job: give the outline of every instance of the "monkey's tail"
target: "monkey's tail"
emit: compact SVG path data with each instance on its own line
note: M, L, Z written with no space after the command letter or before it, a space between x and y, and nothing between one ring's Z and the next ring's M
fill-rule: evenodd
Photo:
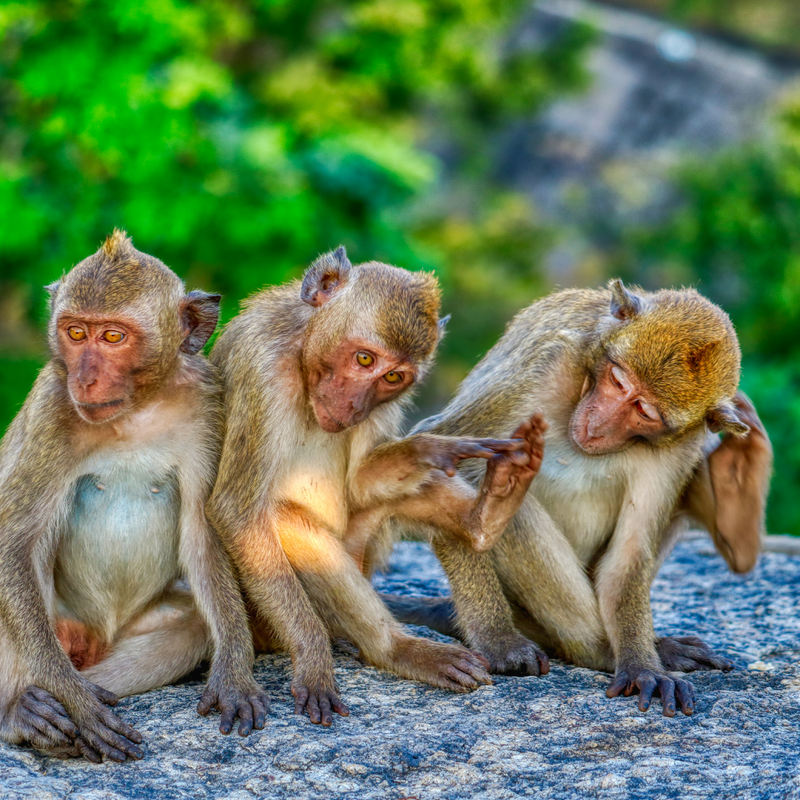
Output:
M460 638L455 623L455 610L452 598L448 597L411 597L380 593L381 598L394 616L402 623L425 626L450 637Z

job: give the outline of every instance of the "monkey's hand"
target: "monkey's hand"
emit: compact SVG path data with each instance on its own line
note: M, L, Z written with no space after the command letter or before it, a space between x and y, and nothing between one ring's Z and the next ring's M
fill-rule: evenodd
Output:
M489 459L478 499L470 518L470 545L478 552L483 552L493 547L519 509L533 480L538 473L544 456L544 434L548 427L542 415L537 413L517 428L511 441L522 441L522 449L505 452L498 452Z
M625 668L618 669L612 682L606 691L606 697L613 698L621 694L627 697L639 691L639 711L647 711L655 693L661 696L663 715L669 717L675 716L677 703L685 715L693 714L695 707L695 693L693 685L689 681L679 678L672 678L665 671L655 670L629 665Z
M234 681L211 674L205 689L197 707L198 714L205 716L215 707L221 714L219 731L227 736L231 731L238 716L239 722L238 732L240 736L248 736L253 729L263 729L266 723L266 718L269 708L269 699L260 686L251 678Z
M711 670L718 669L727 672L734 668L733 662L723 657L716 655L701 639L691 636L686 637L663 637L656 640L656 650L666 670L685 672Z
M488 660L491 673L518 676L530 675L535 676L546 675L549 671L549 661L547 655L533 642L519 634L497 637L488 642L479 644L470 641L471 646Z
M427 471L442 471L449 477L455 476L459 462L466 459L481 458L489 461L500 454L513 459L522 466L527 465L529 445L522 436L506 439L466 438L417 434L404 441L413 448L413 455L417 467Z
M312 723L321 724L326 727L330 726L333 720L332 711L344 717L349 715L349 710L342 701L339 695L339 688L332 676L328 679L296 676L290 688L295 699L295 706L294 713L300 715L307 712Z
M139 760L145 755L138 746L142 741L142 735L106 707L117 705L118 699L115 694L82 678L80 684L80 693L69 698L65 696L58 707L47 701L51 708L58 713L63 709L67 717L73 721L77 729L77 735L74 741L74 748L58 748L53 754L59 757L82 756L94 763L101 763L103 756L117 762L123 762L128 758ZM38 699L39 703L45 703L43 699Z
M71 751L75 749L75 741L79 733L78 728L70 718L62 704L46 691L36 686L29 686L19 699L15 711L14 728L35 748L51 755L59 754L63 751ZM76 756L81 754L75 751Z

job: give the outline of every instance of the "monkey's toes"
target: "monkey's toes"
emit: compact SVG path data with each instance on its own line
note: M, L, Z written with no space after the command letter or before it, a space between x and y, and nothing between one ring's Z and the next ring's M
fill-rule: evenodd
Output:
M311 723L328 727L333 723L333 711L343 717L349 715L349 710L342 701L336 690L319 687L311 689L304 685L292 685L292 692L295 697L295 706L294 713L300 715L307 712Z
M718 669L727 672L734 668L733 662L726 658L718 655L700 639L696 637L663 637L657 640L656 648L663 665L667 671L689 672L694 671L706 671Z

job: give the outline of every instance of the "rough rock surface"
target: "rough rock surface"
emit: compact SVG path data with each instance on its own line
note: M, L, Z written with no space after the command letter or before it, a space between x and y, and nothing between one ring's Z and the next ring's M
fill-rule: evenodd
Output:
M800 558L767 553L754 573L743 578L731 575L705 539L681 543L665 565L652 591L657 628L661 633L697 633L736 661L736 672L695 674L700 699L694 717L663 718L655 703L647 714L639 713L632 698L605 699L608 676L556 663L546 678L498 678L495 684L467 695L453 695L364 667L343 649L337 652L337 676L352 715L325 730L291 714L288 658L280 656L259 657L256 674L274 698L268 728L245 739L218 734L213 722L194 714L202 682L193 680L121 702L124 716L146 736L146 758L138 763L92 765L44 758L27 749L0 745L0 797L90 800L199 798L345 798L399 800L604 797L635 798L800 798L800 665ZM376 580L380 587L403 593L443 594L447 586L435 560L424 545L405 544L398 548L391 573Z

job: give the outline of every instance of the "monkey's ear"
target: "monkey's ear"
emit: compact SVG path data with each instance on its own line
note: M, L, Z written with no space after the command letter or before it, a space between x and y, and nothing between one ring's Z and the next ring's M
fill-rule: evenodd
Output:
M45 291L52 297L56 295L60 286L61 280L52 283L48 285L44 286Z
M706 419L709 429L716 433L725 433L738 437L742 437L750 432L750 427L741 419L735 406L732 402L725 402L710 411Z
M185 336L180 348L183 353L196 354L202 349L213 333L218 323L221 295L195 290L186 295L181 303L180 314Z
M438 342L441 342L446 334L447 325L451 318L450 313L444 317L440 319L437 324L438 336Z
M336 291L347 282L352 265L347 256L344 246L339 246L335 251L321 255L309 268L304 275L300 295L302 300L313 307L320 307L330 299Z
M640 313L642 309L642 301L637 295L631 292L625 287L620 279L613 279L609 285L612 295L610 308L612 316L621 321L631 319Z

